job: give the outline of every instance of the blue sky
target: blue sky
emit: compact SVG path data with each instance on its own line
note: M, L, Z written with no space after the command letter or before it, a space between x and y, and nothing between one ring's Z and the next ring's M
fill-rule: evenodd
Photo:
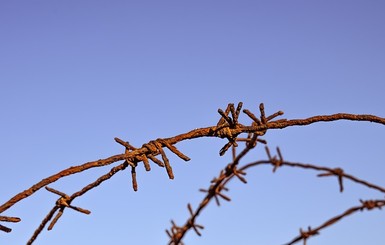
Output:
M124 149L112 139L118 136L138 147L152 139L173 136L200 127L215 125L220 117L216 111L230 103L244 102L244 107L257 113L259 103L264 102L267 113L283 110L286 118L299 118L341 112L373 114L384 117L385 61L385 3L380 1L177 1L0 1L0 101L1 203L45 177L71 166L121 153ZM35 244L166 244L168 240L164 230L170 228L170 219L181 225L188 219L187 203L197 206L203 196L197 189L207 187L210 181L230 160L230 154L220 158L217 153L225 142L218 139L197 139L178 144L179 148L193 160L187 163L170 156L175 174L175 180L168 180L165 170L154 167L151 173L138 169L139 192L132 192L130 172L122 172L98 188L77 199L73 204L92 210L92 215L86 216L67 210L53 230L41 234ZM273 175L269 166L249 170L247 186L235 181L229 185L232 203L224 203L219 209L213 202L196 221L206 227L201 238L190 232L184 240L186 244L282 244L297 236L300 227L315 226L357 204L359 199L384 198L379 194L346 181L346 193L340 194L335 179L317 179L315 173L297 169L281 169ZM270 131L264 137L272 148L279 146L287 160L344 168L346 172L384 186L383 170L385 130L383 126L366 123L339 122ZM309 244L383 244L384 212L372 211L349 217L310 240ZM56 201L56 196L43 190L6 211L5 215L22 217L22 223L8 225L14 229L10 234L0 234L0 244L24 244ZM49 186L71 194L110 170L106 167L63 179ZM266 158L262 148L257 148L242 163ZM245 115L239 120L245 124L250 123Z

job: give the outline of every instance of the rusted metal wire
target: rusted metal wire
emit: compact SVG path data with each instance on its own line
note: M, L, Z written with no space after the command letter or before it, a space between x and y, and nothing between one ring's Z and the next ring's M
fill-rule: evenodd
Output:
M229 170L231 166L238 165L240 158L242 157L241 153L235 162L235 160L220 171L219 176L213 179L208 190L204 189L200 189L200 191L207 193L199 205L195 212L191 212L189 207L190 217L183 226L179 227L178 231L173 233L173 235L170 239L169 245L173 244L182 244L181 242L188 231L193 228L195 221L204 208L214 199L217 205L220 205L218 196L227 201L231 201L230 197L226 196L221 193L222 190L229 190L226 186L232 178L237 177L241 182L246 183L246 181L243 177L239 178L239 172L245 175L247 169L258 166L265 165L273 165L273 173L279 167L284 167L284 166L318 171L323 173L317 175L318 177L333 176L337 176L340 187L340 191L343 192L342 180L346 179L369 188L374 189L385 194L385 188L379 186L360 179L351 175L347 174L340 168L331 168L310 164L292 162L284 161L281 152L277 147L277 152L278 156L272 156L268 147L265 147L268 158L268 160L261 160L247 164L232 172ZM329 219L321 225L313 229L309 226L307 231L300 229L300 235L285 245L291 245L301 241L306 245L307 240L311 237L319 234L319 231L328 227L334 224L338 221L358 211L380 209L385 205L385 200L379 199L381 200L360 200L361 205L350 208L341 214Z
M197 217L208 203L213 199L220 205L219 199L230 201L231 199L223 193L227 190L226 183L235 176L243 183L248 183L245 177L247 168L263 164L272 164L273 172L284 166L297 167L321 171L318 177L336 176L338 180L340 191L344 191L343 180L347 179L385 193L385 188L370 183L347 174L340 168L333 169L309 164L295 163L284 161L281 152L277 147L277 156L272 156L267 147L268 160L255 162L239 167L240 160L259 143L267 143L259 137L264 135L269 130L297 126L304 126L319 122L328 122L340 120L363 121L372 122L385 125L385 118L372 115L359 115L343 113L310 117L311 118L289 120L285 119L274 120L283 114L282 110L266 116L264 105L259 105L259 118L247 109L242 109L243 104L239 103L236 108L233 104L228 104L225 110L218 109L220 118L216 125L204 128L200 128L169 138L160 138L147 142L137 149L126 141L115 137L115 141L124 147L124 153L75 166L63 170L40 181L29 188L17 194L0 206L0 215L20 201L32 195L37 191L44 187L49 191L60 196L51 210L43 220L28 242L30 245L49 222L48 230L52 229L67 207L82 213L89 214L91 211L70 205L72 201L108 180L117 173L125 170L129 165L131 169L132 185L136 192L138 188L136 169L141 162L147 172L151 170L150 161L165 169L169 178L173 180L174 174L169 159L164 151L164 147L186 162L191 159L176 148L175 144L185 140L206 137L216 137L228 140L218 153L223 156L231 147L233 161L224 168L217 177L212 180L210 186L207 190L201 190L207 194L195 211L189 203L187 208L191 216L184 226L178 227L172 220L172 227L167 233L170 238L170 244L182 244L183 235L191 228L200 236L200 231L204 227L195 223ZM109 172L101 176L71 196L47 186L58 180L73 174L77 174L90 169L110 165L120 161L124 162L111 168ZM370 210L384 205L382 200L375 201L363 201L360 210ZM318 229L309 229L301 232L300 240L305 241L329 224ZM242 111L252 120L251 124L247 125L240 123L239 118ZM19 222L20 218L0 216L0 222ZM239 142L245 142L246 146L239 154L235 153ZM11 229L0 224L0 230L10 233ZM239 137L243 134L247 134L247 137ZM356 211L348 211L349 215ZM161 160L156 157L160 154ZM344 215L336 221L346 216Z
M293 240L286 244L287 245L291 245L296 243L302 240L304 245L306 245L306 243L307 239L315 235L318 235L320 230L321 230L334 224L341 219L353 214L359 211L367 210L371 210L376 208L381 209L384 205L385 207L385 200L383 199L381 200L368 200L364 201L360 200L361 204L360 206L355 206L350 208L341 214L338 215L328 220L319 226L313 229L309 226L307 231L302 231L304 230L300 229L300 235L294 238Z

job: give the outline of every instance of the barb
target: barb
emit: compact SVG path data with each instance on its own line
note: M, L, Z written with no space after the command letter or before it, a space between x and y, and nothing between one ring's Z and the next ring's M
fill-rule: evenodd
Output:
M132 183L132 184L134 191L137 191L138 190L138 186L136 176L136 171L135 167L131 167Z
M21 221L21 219L17 217L10 217L4 216L0 216L0 221L7 222L9 222L16 223ZM0 225L0 230L8 233L12 231L12 229L2 225Z
M231 118L228 118L228 113L229 115L231 108L229 107L234 106L232 103L229 103L225 111L224 110L224 113L222 109L218 109L218 113L222 116L219 121L218 120L217 126L221 126L221 125L225 124L226 120L227 122L227 123L231 124L233 122L229 119ZM227 121L226 119L227 117Z
M166 155L164 151L163 150L161 143L157 142L159 141L154 141L154 144L156 148L157 148L160 153L168 175L170 179L174 179L174 175L172 169L172 168Z
M259 107L260 111L260 118L263 125L264 125L266 124L267 120L265 116L264 108L264 104L262 102Z
M162 139L158 139L159 142L164 145L172 152L180 158L185 161L189 161L190 159L189 157L185 155L181 152L174 146L167 141Z
M256 126L261 126L262 124L261 122L253 113L246 109L244 109L243 112L247 115L255 122Z

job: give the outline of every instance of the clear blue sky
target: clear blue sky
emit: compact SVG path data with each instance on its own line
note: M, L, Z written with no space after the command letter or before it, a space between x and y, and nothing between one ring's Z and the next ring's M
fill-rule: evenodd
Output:
M256 113L259 102L264 102L267 113L284 110L286 119L341 112L375 114L385 118L385 27L385 1L199 1L86 1L2 1L0 5L0 101L1 203L40 180L67 167L121 153L123 149L112 138L119 137L137 146L160 137L169 137L200 127L215 125L219 117L217 109L226 107L227 103L243 101L245 107ZM120 173L100 187L75 200L73 205L92 210L92 215L88 216L67 210L51 232L44 231L35 243L39 245L62 244L165 244L169 241L164 231L170 227L170 220L183 225L188 217L187 202L195 208L204 195L197 190L208 187L210 181L230 160L230 156L218 157L218 151L226 141L217 139L199 139L179 144L180 149L193 160L187 163L170 156L176 179L169 181L164 170L153 167L153 171L146 173L142 168L138 169L139 192L132 192L130 171ZM219 209L213 202L196 221L206 227L201 238L190 232L184 240L186 244L258 244L271 245L282 244L297 236L300 227L315 226L357 204L359 199L384 198L378 193L345 181L345 193L339 194L336 178L316 179L316 173L297 169L280 169L273 175L269 166L249 170L247 186L234 181L229 186L232 203L223 203ZM384 159L385 127L367 123L339 122L334 124L324 123L303 128L269 131L264 137L272 148L280 146L286 160L344 168L346 172L384 186ZM384 244L385 212L371 211L349 217L310 240L308 244ZM8 225L14 229L10 234L0 234L0 244L13 245L25 244L58 197L43 190L6 211L5 215L22 217L22 223ZM71 194L111 169L106 167L63 179L49 186ZM243 163L266 158L262 148L254 151ZM250 121L243 115L239 120L245 124Z

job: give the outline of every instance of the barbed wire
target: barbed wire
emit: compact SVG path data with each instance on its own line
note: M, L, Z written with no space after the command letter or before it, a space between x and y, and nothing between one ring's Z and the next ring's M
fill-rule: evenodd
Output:
M213 179L208 189L200 189L200 191L207 193L206 195L198 205L198 207L194 212L190 203L188 205L188 209L190 216L183 226L177 226L175 221L171 220L172 226L169 230L165 230L170 239L168 245L180 245L185 235L189 230L193 229L198 236L201 236L200 229L204 229L204 226L195 224L195 221L205 207L214 199L217 205L220 206L220 198L226 201L231 201L231 198L223 194L223 191L228 191L229 189L225 186L235 177L237 178L246 185L247 181L244 176L246 175L246 170L253 167L264 165L272 165L273 169L272 172L275 173L277 169L285 166L317 171L322 173L317 175L318 177L335 176L338 178L339 190L343 193L343 179L346 179L369 188L385 193L385 188L366 181L346 173L340 168L331 168L312 164L284 161L280 150L278 147L277 150L278 156L271 156L269 148L265 147L268 158L267 160L261 160L250 163L244 165L233 172L227 172L230 166L239 161L237 158L233 158L233 162L220 171L219 176ZM308 238L319 234L319 231L356 212L366 210L372 210L376 208L381 209L381 207L385 206L385 199L380 199L378 200L360 200L361 205L352 207L348 209L344 212L328 220L321 225L313 229L309 226L307 231L300 229L300 235L296 237L290 242L284 245L291 245L303 240L305 245Z
M372 122L385 125L385 119L374 115L361 114L361 115L342 113L316 116L303 119L295 119L289 120L285 119L273 120L284 113L281 110L266 117L263 103L259 107L260 117L258 118L250 111L246 109L242 110L243 103L239 103L236 108L233 104L228 104L225 110L219 109L220 119L215 126L194 129L186 133L180 134L170 138L160 138L152 140L138 148L133 146L128 142L115 137L115 141L124 147L124 153L74 166L68 168L41 180L29 188L17 194L0 206L0 215L20 201L32 195L44 187L48 191L60 196L53 207L35 231L27 244L32 244L49 222L48 230L51 230L67 208L86 214L91 214L89 210L71 205L72 201L98 186L111 178L118 172L123 171L127 168L131 168L132 186L135 191L139 190L136 173L136 167L142 163L146 171L151 171L150 162L165 169L169 178L173 180L174 174L170 162L164 150L166 148L184 161L189 161L190 158L177 149L175 144L185 140L206 137L215 137L229 140L218 152L222 156L232 147L233 161L222 170L217 178L213 179L209 188L201 191L206 192L206 196L194 212L189 203L188 209L191 216L184 226L178 227L172 220L172 227L167 233L170 238L170 244L181 244L183 236L189 229L193 229L200 236L200 230L204 227L195 223L196 218L211 199L215 199L216 203L220 204L220 198L230 202L230 198L222 193L227 190L226 183L234 176L246 184L245 170L250 167L262 164L273 164L273 172L283 166L298 167L322 171L319 177L334 176L338 178L341 193L343 189L342 179L348 179L379 191L384 192L384 188L367 182L350 175L345 174L343 170L339 168L334 169L308 164L294 163L284 161L280 152L277 148L278 157L272 157L267 149L268 160L251 163L240 168L238 166L241 159L259 143L266 144L264 140L259 138L269 130L297 126L304 126L319 122L329 122L341 120L362 121ZM94 168L107 166L120 161L124 162L112 167L109 171L78 191L70 195L49 187L49 185L62 178ZM309 228L306 232L301 230L301 235L288 244L292 244L301 240L306 241L308 237L315 235L318 231L359 210L381 208L384 204L383 200L362 201L362 205L349 209L343 214L314 229ZM244 125L239 122L241 111L251 119L251 125ZM0 222L21 222L19 217L0 216ZM246 142L246 147L237 155L235 150L238 146L238 142ZM8 233L12 232L10 228L0 224L0 230ZM247 134L247 137L238 137L243 134ZM156 157L160 155L161 160Z

